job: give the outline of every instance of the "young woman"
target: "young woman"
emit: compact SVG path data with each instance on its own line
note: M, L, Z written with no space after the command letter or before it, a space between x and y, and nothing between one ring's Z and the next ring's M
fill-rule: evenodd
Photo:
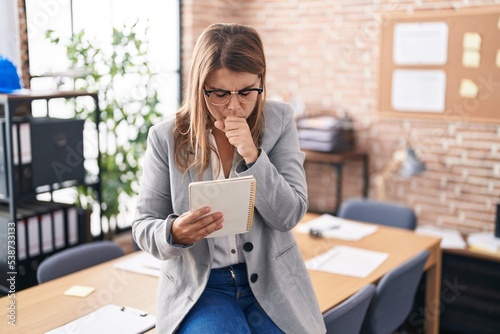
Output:
M303 165L304 155L300 150L291 108L287 104L265 100L266 65L262 42L257 32L252 28L235 24L213 24L200 35L195 47L187 85L185 100L175 118L156 125L150 130L137 209L137 215L133 224L133 235L140 248L163 261L157 303L157 326L159 333L325 333L322 316L306 269L291 230L299 222L307 208L307 190ZM257 182L253 227L250 232L226 237L204 238L228 223L221 212L211 212L209 207L189 212L188 185L193 181L240 177L253 174Z

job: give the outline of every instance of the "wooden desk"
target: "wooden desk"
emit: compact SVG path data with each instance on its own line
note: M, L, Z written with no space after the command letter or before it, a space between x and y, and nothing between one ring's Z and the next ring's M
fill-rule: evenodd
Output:
M110 303L140 309L155 314L155 308L156 292L158 284L158 278L115 269L112 264L126 258L121 256L120 258L33 287L17 292L16 297L17 308L16 315L16 327L8 326L7 321L7 309L9 301L8 297L0 298L0 333L42 333L62 325ZM66 296L62 293L74 285L92 286L97 290L85 298Z
M349 297L355 293L368 283L376 283L385 274L411 258L421 251L426 249L430 251L430 256L425 265L426 275L425 315L416 315L415 319L425 319L425 333L439 333L439 327L441 267L441 256L440 239L416 234L411 231L383 226L379 226L375 233L356 242L352 242L335 239L322 238L318 239L305 234L295 233L296 238L303 257L307 260L323 253L336 245L348 245L382 252L386 252L390 254L389 258L384 262L371 274L365 278L356 278L316 271L309 271L310 275L320 306L321 311L325 312ZM305 222L319 215L307 213L304 218Z
M115 262L122 261L123 257L16 293L17 309L17 327L8 326L6 318L8 297L0 298L0 333L38 333L52 329L109 303L137 308L155 314L156 293L158 278L128 272L116 269L111 265ZM305 234L295 233L301 251L305 260L320 254L335 245L344 244L390 253L389 258L367 278L356 278L320 272L310 271L310 275L322 312L326 311L338 304L356 292L367 283L377 282L383 275L424 249L430 250L431 254L425 266L427 271L426 282L426 313L425 318L428 322L426 333L438 333L441 265L441 251L439 245L439 239L415 234L409 231L381 226L375 233L357 242L347 242L334 239L316 239ZM63 292L73 285L84 285L96 287L96 292L85 298L64 296ZM304 222L318 215L307 214Z
M333 167L336 172L336 181L335 190L336 202L335 207L332 213L335 214L338 210L342 201L342 178L343 164L347 161L362 161L362 180L363 178L362 193L362 197L368 197L369 181L369 159L367 153L355 152L331 153L326 153L307 150L302 150L305 154L305 163L316 163L327 164Z

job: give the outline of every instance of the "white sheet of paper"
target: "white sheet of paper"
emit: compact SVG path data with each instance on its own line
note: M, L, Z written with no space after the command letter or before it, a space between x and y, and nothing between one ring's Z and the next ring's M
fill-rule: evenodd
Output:
M392 90L391 103L394 110L402 111L437 112L444 112L445 108L446 84L446 73L441 70L395 70L393 74L392 83Z
M143 333L155 326L155 316L142 311L128 307L122 307L110 304L102 307L88 314L74 320L64 325L47 332L45 334L87 333L98 334L106 334L113 333L128 334Z
M491 232L475 232L477 233L472 233L467 236L467 241L468 245L477 249L500 254L500 238L495 237L495 235Z
M425 23L402 23L396 24L394 28L393 47L393 62L397 65L443 65L447 62L448 40L448 25L444 22L429 22Z
M306 267L311 270L322 271L337 274L362 278L367 276L375 270L382 263L389 257L388 253L374 251L348 246L336 246L328 251L316 257L306 261Z
M373 233L378 229L376 225L355 222L347 220L327 214L324 214L307 222L300 224L296 227L296 231L300 233L309 233L313 229L321 231L323 237L340 239L350 241L357 241Z
M160 273L160 267L161 261L155 258L151 255L145 252L140 251L133 256L129 258L120 261L114 264L114 267L120 269L141 274L152 276L159 277Z
M425 235L436 236L441 238L441 248L454 249L462 249L466 248L466 243L459 231L456 229L452 229L440 228L435 226L429 225L424 225L416 227L415 233Z

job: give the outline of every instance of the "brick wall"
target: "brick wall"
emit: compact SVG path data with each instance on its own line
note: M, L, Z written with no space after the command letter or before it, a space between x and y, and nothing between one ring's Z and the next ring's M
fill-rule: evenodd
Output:
M20 45L21 49L21 71L22 75L21 79L24 88L30 88L29 75L29 54L28 50L27 27L27 20L25 8L25 0L18 0L19 16Z
M370 196L374 196L374 177L390 159L394 151L404 147L406 139L410 141L421 158L427 163L428 172L408 180L393 175L386 184L387 200L401 203L412 207L417 211L419 224L432 224L447 227L456 227L465 232L493 230L494 205L500 198L500 126L491 124L462 123L453 119L438 121L413 120L381 117L378 113L379 38L382 18L394 12L456 8L472 6L500 6L500 1L486 0L443 1L345 0L290 0L214 1L192 0L183 2L183 62L187 64L196 38L207 25L214 22L235 22L252 25L261 33L265 45L268 64L268 96L287 96L304 102L308 112L326 111L333 112L342 108L347 109L355 120L358 148L370 154ZM306 168L311 209L329 211L335 206L334 191L335 175L328 166L310 165ZM353 162L345 165L343 197L360 196L360 164Z
M464 232L493 230L494 206L500 198L500 126L491 124L462 123L453 118L434 121L400 119L381 117L378 113L379 38L382 18L394 12L499 5L500 0L429 1L375 0L262 0L241 1L227 0L206 1L201 0L183 0L182 5L182 58L185 72L196 39L204 28L213 22L235 22L251 25L260 31L265 45L268 64L268 96L288 97L305 103L307 112L347 110L355 120L357 148L370 154L370 196L374 196L373 178L390 159L394 151L403 147L408 139L427 165L428 171L420 176L407 180L393 175L386 184L387 199L413 207L417 212L420 224L433 224L446 227L457 227ZM306 166L311 210L330 211L335 207L335 175L330 167L310 164ZM343 198L359 196L361 192L360 163L346 163L343 180ZM27 70L29 66L26 39L26 19L23 7L23 0L19 0L23 75L24 85L28 87Z

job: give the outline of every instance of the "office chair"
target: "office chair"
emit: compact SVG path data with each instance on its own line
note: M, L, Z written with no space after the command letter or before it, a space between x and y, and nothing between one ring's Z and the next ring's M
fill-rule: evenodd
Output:
M415 297L423 271L424 266L429 256L429 251L425 250L414 257L388 273L384 275L377 285L375 293L370 305L363 323L361 333L366 334L383 334L392 333L401 326L408 317L414 303Z
M375 286L372 284L368 284L349 298L340 304L325 313L323 316L327 330L327 333L341 333L358 334L360 331L369 305L375 293Z
M71 273L93 266L124 255L124 253L118 245L110 241L96 241L79 245L61 251L50 256L41 262L37 270L37 281L40 284Z
M349 199L341 203L337 216L342 218L373 223L412 230L415 230L417 219L415 213L412 209L398 204L373 200L364 198Z
M0 297L6 296L9 295L9 289L6 287L2 285L0 285Z

